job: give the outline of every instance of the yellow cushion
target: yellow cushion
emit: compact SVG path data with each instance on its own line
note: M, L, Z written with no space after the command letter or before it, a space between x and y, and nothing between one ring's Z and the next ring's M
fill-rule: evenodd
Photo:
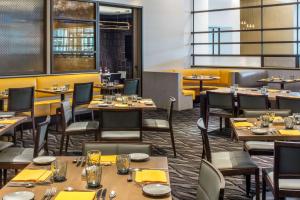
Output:
M195 100L196 94L195 96L195 91L193 90L182 90L183 95L186 96L192 96L192 99Z

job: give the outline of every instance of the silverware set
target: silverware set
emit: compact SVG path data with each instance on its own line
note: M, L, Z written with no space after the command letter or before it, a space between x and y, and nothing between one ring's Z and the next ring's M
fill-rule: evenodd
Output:
M84 156L80 156L82 157L79 157L74 160L73 161L74 164L76 164L76 167L80 167L78 166L84 167L86 163L86 157Z
M57 192L57 189L54 187L47 189L46 190L42 199L43 200L49 200L53 197L54 197Z
M107 189L102 189L98 190L98 192L96 194L96 200L105 200L106 197Z

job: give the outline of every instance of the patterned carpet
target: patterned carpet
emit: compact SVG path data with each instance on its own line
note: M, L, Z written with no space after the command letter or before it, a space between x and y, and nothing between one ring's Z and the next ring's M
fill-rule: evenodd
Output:
M198 177L198 172L201 160L202 146L202 142L200 134L196 125L197 120L199 117L199 108L174 113L174 121L173 121L176 144L178 154L177 158L173 158L173 156L169 134L167 133L144 132L144 142L151 142L154 146L154 155L168 156L173 200L191 200L195 199L196 189ZM229 137L229 130L223 130L223 133L220 133L218 128L219 124L217 118L212 118L209 127L209 134L212 151L237 150L242 150L242 143L233 142ZM247 197L245 193L245 180L243 176L237 176L235 177L226 177L225 199L232 200L242 200L251 199L251 197ZM77 136L71 137L70 146L69 150L77 152L81 151L82 141L93 141L93 135L87 135L83 136ZM58 151L60 136L50 132L49 139L49 149L53 154ZM266 167L271 166L272 163L271 158L261 157L255 157L254 159L260 167ZM145 113L144 118L164 118L166 113L162 110L157 110L159 111ZM26 133L25 138L25 143L32 147L32 137ZM253 196L254 182L252 180L252 191L251 195Z

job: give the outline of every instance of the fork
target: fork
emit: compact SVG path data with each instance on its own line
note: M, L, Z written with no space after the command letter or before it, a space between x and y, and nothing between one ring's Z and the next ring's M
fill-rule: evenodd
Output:
M54 195L55 197L55 195L57 191L58 190L54 187L50 189L48 189L46 190L44 195L42 199L43 200L50 200Z

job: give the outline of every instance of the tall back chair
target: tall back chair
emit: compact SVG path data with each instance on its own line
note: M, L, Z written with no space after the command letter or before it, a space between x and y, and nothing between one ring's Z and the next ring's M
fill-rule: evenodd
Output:
M137 79L126 79L124 83L124 89L123 93L126 95L131 95L138 94L138 92L139 80Z
M88 113L91 113L93 119L93 112L89 109L86 107L82 107L85 105L87 105L92 101L93 97L93 82L89 82L91 83L75 83L74 86L73 98L72 105L73 118L74 122L75 120L76 115Z
M220 130L222 130L222 120L223 118L227 119L226 118L234 117L235 115L235 107L234 94L232 93L224 93L211 91L207 91L207 101L206 122L206 126L208 125L209 117L210 116L216 116L220 118Z
M103 140L127 140L142 141L142 110L140 109L122 109L118 110L105 110L101 111L100 124L100 139Z
M300 98L291 97L277 96L276 99L277 108L280 109L290 109L292 113L300 113Z
M245 109L268 109L269 107L268 95L254 94L243 94L239 93L237 94L238 106L238 114Z
M120 83L121 77L121 73L113 73L111 74L110 75L110 79L109 80L110 82L119 81Z
M176 101L177 100L173 97L169 97L167 112L167 118L166 120L158 119L144 119L143 122L143 130L146 131L162 132L166 132L170 133L171 140L173 151L174 157L176 157L176 151L175 140L173 130L173 122L172 124L173 118L173 110L174 104Z
M274 165L274 169L263 169L263 199L265 199L266 188L266 184L270 187L276 200L285 197L300 197L300 156L299 158L300 150L300 142L275 142Z
M206 127L204 122L202 118L200 118L197 123L199 129L202 137L203 146L202 159L205 159L211 163L215 167L221 171L224 176L228 176L245 175L246 179L246 192L249 196L251 181L251 175L255 175L256 194L260 194L259 179L259 169L255 163L251 160L250 156L247 152L243 151L218 152L212 153L210 147L209 140ZM256 195L256 199L259 200L259 195Z
M199 200L223 200L224 198L225 180L223 176L219 170L217 169L207 161L203 159L201 161L199 176L197 190L197 195L196 199Z

